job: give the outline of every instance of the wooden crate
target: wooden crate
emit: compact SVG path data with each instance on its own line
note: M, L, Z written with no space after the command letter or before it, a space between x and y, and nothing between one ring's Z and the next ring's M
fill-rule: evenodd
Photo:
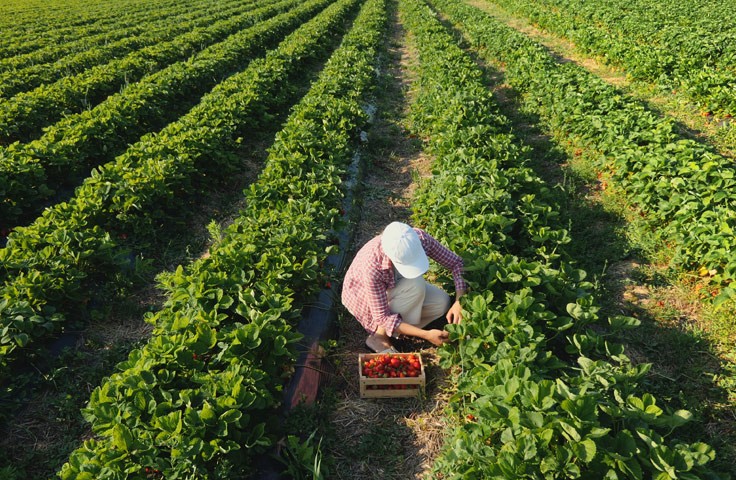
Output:
M388 354L391 356L401 356L406 357L413 355L419 360L420 366L420 375L416 377L392 378L370 378L363 375L363 364L371 359L382 355L380 354L364 354L360 353L358 360L358 364L360 387L360 394L361 398L384 398L407 397L418 397L424 394L426 379L424 364L420 353L404 353ZM409 385L415 387L404 389L376 389L368 387L387 386L390 385Z

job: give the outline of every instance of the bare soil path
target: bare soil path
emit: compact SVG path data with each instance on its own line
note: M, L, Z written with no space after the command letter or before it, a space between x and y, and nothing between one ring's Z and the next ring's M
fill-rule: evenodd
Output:
M445 428L443 411L447 395L444 391L444 373L437 365L436 350L431 344L419 341L406 341L403 351L421 351L426 366L428 381L425 399L361 399L358 386L357 365L358 353L368 353L365 343L366 332L344 309L340 313L340 340L338 350L331 355L337 365L337 374L330 386L336 391L337 399L330 420L336 439L335 446L327 452L335 461L332 478L350 480L373 479L390 479L403 480L425 477L441 445ZM407 133L406 120L409 100L412 94L412 64L417 60L397 15L394 3L385 56L377 96L378 117L369 132L369 151L362 186L361 218L356 226L351 257L366 241L379 234L390 221L411 222L411 200L418 180L430 174L431 158L421 152L421 141Z

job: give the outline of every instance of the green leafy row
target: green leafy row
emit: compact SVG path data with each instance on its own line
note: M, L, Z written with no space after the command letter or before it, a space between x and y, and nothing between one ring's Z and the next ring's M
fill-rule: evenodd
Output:
M175 63L164 69L144 77L121 92L111 96L91 110L68 116L46 130L42 137L26 144L14 143L0 153L0 215L6 228L11 228L22 220L36 215L58 189L74 185L79 177L87 174L91 168L120 153L144 134L157 130L188 108L221 79L241 68L247 61L301 24L320 6L324 6L325 2L309 2L298 6L297 0L286 0L254 10L251 15L256 24L231 35L225 40L209 47L187 61ZM281 11L288 11L272 18L266 18Z
M214 14L204 14L200 13L184 14L174 18L167 18L157 21L152 21L138 34L133 31L116 41L107 41L97 46L92 46L82 51L61 58L51 63L46 62L34 63L23 68L6 71L0 74L0 98L9 99L17 94L30 91L40 86L53 83L60 79L77 75L91 68L106 64L147 47L174 39L178 36L196 29L208 26L214 22L231 17L234 12L218 12Z
M135 0L120 0L111 5L110 2L100 2L96 7L89 2L67 2L63 5L44 2L45 9L30 5L28 1L23 2L25 8L15 9L8 0L2 3L0 20L11 19L10 24L6 23L2 24L3 36L0 40L0 57L7 58L32 52L39 49L66 41L72 42L87 36L102 34L113 29L122 24L130 25L139 22L150 14L154 18L161 14L166 15L175 14L191 9L193 5L177 0L158 1L154 3Z
M528 165L528 151L512 136L507 120L498 113L477 65L462 51L428 6L418 0L401 0L402 19L419 54L417 98L410 113L416 133L428 139L427 151L435 156L434 175L421 186L415 200L414 218L466 258L466 274L471 290L462 300L465 313L461 324L447 326L452 341L440 350L443 367L458 369L457 390L449 403L459 425L450 433L434 466L433 478L456 479L580 478L611 479L719 478L707 467L716 454L707 444L680 442L672 431L692 418L690 413L663 408L637 383L649 369L647 365L632 366L620 345L607 340L602 328L591 326L600 320L590 284L585 281L585 272L575 269L563 251L569 235L562 227L552 195ZM608 318L610 329L634 327L639 321L625 317Z
M679 135L673 119L659 117L636 101L621 95L615 88L573 63L560 64L540 45L475 8L458 2L441 0L435 3L457 23L487 61L503 63L506 78L513 88L525 94L527 108L539 114L551 133L566 143L573 139L599 152L598 170L611 177L625 192L633 207L645 215L650 230L647 234L669 248L672 264L693 271L704 269L713 273L712 281L723 286L716 302L723 302L736 297L736 258L732 253L736 240L736 181L733 161L718 154L708 146Z
M268 110L285 108L294 80L309 63L325 59L339 37L358 0L340 0L303 25L262 58L252 61L247 69L221 83L187 114L155 135L147 135L114 161L99 168L80 186L71 200L48 209L31 226L19 228L9 236L6 248L0 250L0 264L4 281L0 291L0 378L5 379L10 372L9 362L29 349L38 340L60 330L69 315L83 308L91 292L111 282L129 267L126 252L119 244L124 237L143 239L155 237L157 231L182 219L201 193L215 186L238 168L233 157L243 137L269 119Z
M730 1L695 1L683 2L654 0L628 1L536 0L532 2L517 0L491 0L511 11L528 18L542 27L570 39L583 52L595 55L614 65L623 67L632 78L660 83L666 89L682 89L707 110L736 115L736 21L736 7Z
M84 412L97 436L75 451L60 472L61 479L176 478L245 478L254 472L256 463L279 438L277 411L284 383L293 366L299 334L294 331L301 309L323 285L320 263L328 256L326 233L340 222L339 208L345 195L342 177L346 175L360 127L368 118L362 108L363 100L373 82L376 59L386 21L385 0L367 0L350 31L302 102L296 107L271 148L264 173L246 192L247 206L211 250L211 257L177 270L164 281L170 297L162 310L148 318L156 327L148 345L136 351L93 394Z
M118 58L118 53L111 51L108 63L92 66L74 75L64 76L64 69L56 70L55 64L51 64L48 74L52 76L48 81L40 79L41 85L33 90L16 95L0 103L0 142L6 144L15 140L26 141L40 136L42 127L55 123L66 114L79 112L97 104L127 85L137 81L142 77L180 60L186 59L209 45L219 42L242 29L247 28L277 13L284 11L294 4L286 0L267 0L263 8L234 15L217 14L214 18L225 17L212 24L213 18L199 19L178 27L165 26L148 34L148 47L141 44L135 47L140 49ZM174 33L181 33L186 32L169 41L165 41ZM21 75L19 80L24 81L32 77Z
M62 58L74 55L94 49L100 46L112 44L126 37L134 37L138 36L154 27L159 28L163 22L188 22L204 15L201 8L211 7L210 0L200 0L191 7L199 7L194 11L181 5L175 10L164 9L152 12L143 19L139 17L128 18L107 31L93 35L85 36L75 40L67 39L63 42L36 49L28 53L9 56L0 59L0 78L3 83L0 96L7 97L14 93L4 91L7 87L6 82L12 81L12 76L7 72L12 71L20 75L30 70L21 70L31 66L39 66L50 63ZM240 7L237 1L220 5L213 9L207 11L207 16L237 11ZM95 63L78 63L64 63L68 73L78 71L75 65L87 68ZM91 51L86 58L88 62L94 61ZM80 60L86 57L76 57Z

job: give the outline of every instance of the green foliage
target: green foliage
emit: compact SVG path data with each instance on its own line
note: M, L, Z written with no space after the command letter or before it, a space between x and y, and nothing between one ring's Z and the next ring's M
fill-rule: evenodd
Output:
M0 468L0 474L4 479L11 480L18 480L22 478L18 470L11 466L9 466Z
M716 153L708 146L677 134L675 122L646 109L639 103L623 96L611 86L573 63L558 63L546 49L522 34L471 6L442 0L434 2L458 24L473 45L479 47L487 60L504 63L505 78L512 87L525 95L525 105L540 116L550 130L560 137L570 137L598 152L597 170L610 176L624 192L633 210L640 213L646 225L645 235L666 246L672 264L696 274L702 269L713 274L709 278L718 288L730 288L719 296L719 302L731 298L731 284L736 278L736 258L732 254L736 224L736 172L732 160Z
M77 113L98 103L127 85L178 60L183 60L200 51L205 46L215 44L233 34L292 6L283 1L252 11L215 15L180 24L167 22L158 28L151 27L139 37L126 37L119 41L64 58L52 64L28 67L41 72L12 72L11 81L4 82L0 95L11 97L0 107L0 138L3 144L18 140L27 141L38 136L41 128L59 120L67 113ZM28 91L14 92L13 87Z
M128 82L134 80L128 63L138 62L146 75L120 92L112 94L94 107L65 117L45 130L43 136L27 143L13 143L0 152L0 190L6 198L0 204L0 215L7 227L38 212L59 187L75 183L80 175L86 175L89 170L125 151L131 142L149 132L158 130L216 85L220 79L237 70L265 48L271 46L327 4L326 0L307 2L295 8L294 0L277 2L193 31L168 44L162 43L136 53L119 62L118 66ZM11 124L18 129L30 121L28 128L36 132L57 111L70 110L69 104L48 101L44 111L32 105L22 111L34 113L25 123L14 117ZM109 75L114 66L107 64L98 68L106 74L92 72L82 73L98 83L112 82ZM40 98L49 92L31 92L29 96ZM151 60L158 60L157 67L163 70L152 71ZM77 89L85 92L84 98L88 99L87 87ZM175 61L197 53L187 61ZM71 102L70 95L63 94L64 101ZM82 82L77 76L67 82ZM208 42L214 44L202 49Z
M704 443L683 444L671 433L693 417L687 410L672 411L641 389L640 381L650 366L632 366L621 345L608 340L599 326L599 310L584 272L572 266L564 250L569 237L557 218L554 197L526 165L526 152L509 132L506 120L499 115L473 61L463 53L427 5L417 0L404 0L400 5L403 22L414 39L419 56L419 87L412 114L417 135L427 139L427 150L436 156L435 174L416 195L415 219L467 258L466 274L472 290L463 297L464 322L449 326L451 342L439 350L443 366L462 369L449 408L458 422L434 466L434 475L443 478L607 478L719 478L707 465L716 457L713 449ZM443 9L482 29L483 21L458 1L436 1ZM608 322L618 329L635 327L638 320L617 316Z
M88 298L85 288L110 282L130 265L129 255L121 245L128 236L143 240L159 226L183 217L182 203L230 173L235 168L232 156L238 145L237 140L244 130L263 119L264 109L278 107L292 77L307 63L327 56L329 46L335 43L326 32L340 32L355 0L346 0L330 7L286 38L277 48L250 64L248 68L221 83L190 112L155 135L147 135L112 162L97 168L76 191L73 198L44 211L43 215L29 226L16 229L8 238L7 246L0 251L1 274L5 281L0 290L4 303L0 303L0 378L7 377L9 363L23 348L32 348L35 341L61 329L68 313ZM304 14L325 0L314 0L299 11Z
M322 472L322 459L323 455L321 450L322 438L314 446L314 436L316 432L315 430L303 443L297 436L289 435L286 438L286 444L283 450L283 456L278 458L285 464L286 468L283 473L291 479L302 480L322 480L325 478Z
M306 97L298 104L270 150L268 161L260 179L246 191L247 206L212 249L210 256L161 279L169 297L163 309L147 317L154 326L152 339L117 366L117 372L95 390L84 413L96 435L75 451L59 473L62 479L143 477L152 473L163 478L243 478L254 471L254 460L279 439L277 415L283 384L295 359L299 335L295 330L302 307L323 286L321 265L329 249L325 233L337 225L344 186L342 180L350 163L356 127L367 121L360 102L372 83L377 49L386 20L385 5L381 0L367 1L353 26ZM324 36L359 3L354 0L338 2L294 34L288 51L309 50L311 38ZM321 473L320 446L286 438L295 465L309 463L314 479Z
M733 71L736 66L736 50L733 43L734 15L733 5L728 2L691 1L686 3L654 1L629 2L624 0L605 1L559 0L537 0L533 2L514 0L492 0L496 4L528 18L541 27L566 37L582 52L594 55L611 64L624 67L629 77L658 83L664 89L682 89L705 110L729 114L736 113Z
M23 68L35 64L44 64L87 48L116 41L125 36L136 36L143 32L149 22L155 25L162 21L193 19L199 14L235 14L241 6L251 7L255 0L243 1L226 1L214 3L210 0L197 0L189 4L171 4L161 3L145 6L138 4L133 0L122 0L113 4L104 1L84 3L76 2L66 2L67 9L62 11L56 8L42 9L18 9L13 0L3 3L3 13L13 12L12 20L7 16L8 22L3 22L2 27L12 41L4 42L0 49L3 57L0 61L0 71ZM55 28L49 29L48 24L53 23ZM53 2L45 2L48 6L53 7ZM16 2L25 8L24 2ZM192 7L199 9L194 13Z

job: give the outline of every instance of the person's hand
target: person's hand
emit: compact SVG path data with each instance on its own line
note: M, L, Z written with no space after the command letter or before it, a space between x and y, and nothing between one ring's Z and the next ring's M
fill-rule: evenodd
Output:
M449 333L443 330L435 329L426 331L426 340L437 346L441 345L449 339Z
M459 324L462 319L462 308L459 301L455 301L447 313L446 316L448 323L453 324Z

